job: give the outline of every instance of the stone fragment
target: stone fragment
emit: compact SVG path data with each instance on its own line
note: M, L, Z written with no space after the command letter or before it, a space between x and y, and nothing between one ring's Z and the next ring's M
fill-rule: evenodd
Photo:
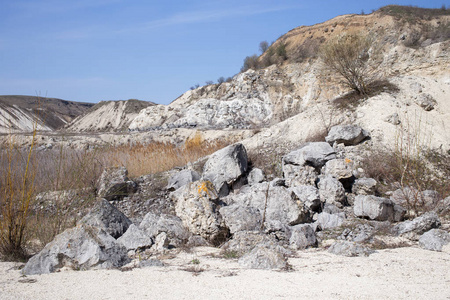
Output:
M153 245L153 241L152 240L146 233L139 229L136 225L132 224L131 224L126 232L119 238L116 240L120 243L128 250L132 250L149 248Z
M314 230L312 226L308 224L299 224L301 225L296 225L292 227L291 232L291 236L289 240L290 247L297 250L301 249L305 249L312 246L316 246L317 245L317 241L316 236Z
M178 172L169 178L167 188L167 190L172 191L173 191L187 184L191 183L200 179L200 176L196 171L192 170L186 169Z
M103 198L109 201L114 200L120 200L132 193L136 192L137 186L133 181L129 180L128 175L128 170L124 167L120 167L118 168L109 168L104 170L99 180L98 197Z
M383 221L396 221L397 216L396 215L394 207L394 202L388 199L374 196L370 195L358 195L355 199L354 208L354 212L356 216L361 217L366 217L372 220Z
M334 243L333 243L328 250L329 252L334 254L339 255L350 257L361 256L368 256L373 253L376 252L361 244L355 242L347 241L338 241Z
M355 125L336 125L331 128L328 134L325 139L325 141L332 144L335 142L338 143L342 143L346 146L356 145L358 144L367 138L370 137L369 133L360 127Z
M420 247L421 247L428 250L437 251L441 251L443 246L447 245L450 241L450 234L447 232L443 230L439 229L431 229L423 234L419 239L419 243Z

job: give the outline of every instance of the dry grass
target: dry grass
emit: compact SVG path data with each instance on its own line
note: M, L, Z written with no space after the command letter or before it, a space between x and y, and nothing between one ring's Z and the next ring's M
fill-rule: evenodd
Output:
M194 162L228 145L231 141L206 142L199 132L180 146L168 143L158 143L131 145L115 147L106 147L93 150L80 151L62 147L39 152L21 150L11 143L11 147L0 152L0 175L2 194L0 199L1 209L0 229L1 237L0 249L5 259L24 259L28 253L38 251L58 234L68 228L73 227L80 218L84 216L95 200L98 181L103 170L108 167L123 166L127 168L131 178L165 171Z
M190 162L194 162L201 158L206 156L232 143L231 141L225 140L210 142L204 140L201 133L197 132L192 138L187 139L183 146L179 146L170 143L154 142L150 144L142 144L121 146L103 150L106 161L105 163L110 166L123 166L127 168L130 177L134 178L143 175L152 174L183 166Z

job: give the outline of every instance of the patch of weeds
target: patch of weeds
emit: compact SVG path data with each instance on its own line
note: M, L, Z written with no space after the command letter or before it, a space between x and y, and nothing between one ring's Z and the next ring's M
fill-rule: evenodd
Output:
M224 250L222 253L222 257L226 259L236 259L242 256L238 251L234 250Z
M192 260L190 263L195 265L199 265L200 263L199 259L195 259L197 258L193 259Z

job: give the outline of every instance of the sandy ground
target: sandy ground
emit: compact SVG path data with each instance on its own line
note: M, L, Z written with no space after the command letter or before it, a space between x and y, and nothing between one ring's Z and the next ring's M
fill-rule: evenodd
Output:
M151 267L122 272L118 270L66 271L51 274L22 277L19 270L14 269L15 263L0 263L0 299L166 299L359 299L450 299L450 244L441 253L415 248L404 248L381 250L367 257L344 257L331 254L323 250L314 249L295 253L295 257L288 258L293 270L288 271L249 270L240 268L237 260L220 258L218 249L204 247L194 249L191 253L181 252L176 257L164 259L165 267ZM198 260L200 264L192 264L192 260Z

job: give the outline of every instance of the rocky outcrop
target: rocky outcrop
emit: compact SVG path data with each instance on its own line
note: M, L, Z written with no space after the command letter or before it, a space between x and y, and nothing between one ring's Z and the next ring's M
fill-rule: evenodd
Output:
M248 161L246 149L242 144L235 144L224 148L212 154L206 162L204 166L202 179L211 181L220 196L225 196L233 189L233 185L247 172L248 166Z
M325 139L329 143L342 143L347 146L351 145L355 145L366 139L366 138L370 137L369 133L360 127L355 125L338 125L332 127L329 132Z
M356 216L361 217L367 217L373 220L384 221L395 221L397 222L402 220L406 212L405 210L398 206L396 206L394 202L388 199L384 198L377 197L372 195L358 195L355 199L354 208L354 212Z
M156 241L158 235L160 240L164 237L159 235L163 233L167 236L163 239L165 240L163 244L168 247L171 246L177 247L186 243L191 235L188 230L184 226L182 220L176 216L165 214L156 215L156 214L149 212L145 216L141 223L140 222L139 228L147 234L151 238Z
M419 243L420 247L421 247L428 250L437 251L441 251L443 246L444 246L450 243L450 234L447 232L443 230L439 229L431 229L423 234L419 239Z
M417 240L419 236L428 231L434 228L438 228L441 224L440 218L438 216L435 212L429 212L415 218L412 220L408 220L403 222L396 225L392 228L392 232L397 235L401 235L413 239Z
M213 185L210 181L197 181L181 188L172 193L171 194L171 198L175 203L175 209L176 213L182 220L184 225L191 233L199 235L215 244L223 242L228 235L228 229L223 225L221 216L218 212L219 208L218 195Z

